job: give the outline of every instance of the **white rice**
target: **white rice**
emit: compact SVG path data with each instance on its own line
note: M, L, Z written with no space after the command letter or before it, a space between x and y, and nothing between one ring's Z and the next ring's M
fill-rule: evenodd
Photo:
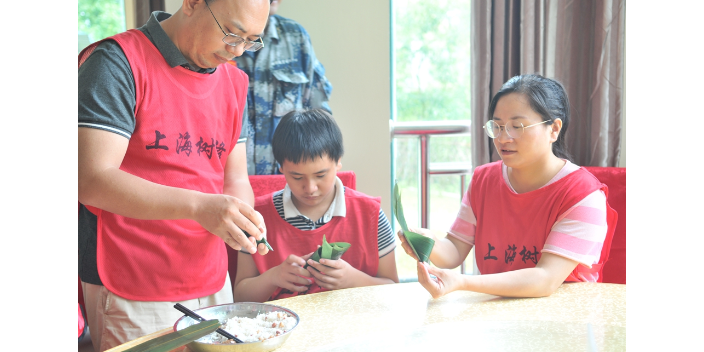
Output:
M296 325L296 318L284 312L259 313L256 318L234 317L228 320L221 328L225 330L244 342L252 342L261 341L281 335L290 330ZM225 337L217 333L213 333L197 341L211 343L229 343Z

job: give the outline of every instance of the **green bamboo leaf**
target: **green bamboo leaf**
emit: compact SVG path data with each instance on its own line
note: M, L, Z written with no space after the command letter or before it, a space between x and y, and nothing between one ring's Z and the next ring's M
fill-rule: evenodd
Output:
M322 247L318 247L316 251L311 255L310 259L311 259L317 262L321 259L321 253ZM309 264L305 264L307 265L303 268L307 268Z
M258 244L264 243L267 248L271 251L275 251L273 249L266 239L266 237L264 237L260 240L256 241L257 245Z
M394 186L394 196L392 199L393 203L392 206L394 210L394 215L401 226L405 236L410 246L416 255L419 261L424 262L428 262L429 255L431 254L435 241L431 238L409 231L407 225L403 212L399 187L397 182Z
M338 260L346 250L350 248L351 244L344 242L334 242L332 248L332 253L330 259L334 260Z
M433 246L435 241L428 237L412 232L408 231L404 231L404 235L408 241L409 244L418 258L420 262L428 262L429 255L431 254Z
M152 340L147 341L131 348L124 351L126 352L167 352L187 344L211 333L212 333L219 328L221 324L217 319L213 319L198 323L187 328L164 335Z
M264 237L260 240L258 240L256 241L257 245L263 243L270 251L274 251L266 239L266 237ZM244 234L248 237L249 237L253 236L243 230L242 230Z
M321 248L322 248L321 255L322 258L330 259L331 257L332 251L332 247L326 240L325 234L323 237L323 240Z
M342 242L338 242L328 243L324 234L322 245L311 255L310 259L318 262L322 259L339 260L346 250L347 250L351 247L351 243ZM303 267L307 269L310 266L307 264Z
M408 230L407 224L403 213L403 209L401 201L400 191L397 183L395 183L394 188L394 196L392 199L392 207L394 211L394 214L401 227L404 232Z

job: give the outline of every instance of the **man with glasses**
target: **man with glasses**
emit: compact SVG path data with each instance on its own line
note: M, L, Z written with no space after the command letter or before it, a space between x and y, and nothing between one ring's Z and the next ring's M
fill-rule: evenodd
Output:
M253 210L253 193L248 180L242 118L245 110L248 79L245 74L232 65L223 65L244 52L261 49L269 8L268 0L184 0L180 9L172 15L155 11L144 26L114 36L90 46L79 55L78 100L79 275L82 281L90 334L96 351L102 351L139 337L171 326L182 314L172 307L177 302L191 309L232 302L232 293L228 275L225 243L235 249L267 254L265 244L256 245L255 239L261 239L266 231L261 215Z
M250 175L273 174L280 173L271 146L273 134L280 120L286 113L295 110L322 108L332 114L328 102L332 89L332 85L325 76L325 69L317 59L308 33L299 23L276 14L282 0L272 0L266 29L263 37L264 47L257 52L247 52L235 59L237 64L249 77L248 107L245 121L248 125L248 134L246 142L248 171Z

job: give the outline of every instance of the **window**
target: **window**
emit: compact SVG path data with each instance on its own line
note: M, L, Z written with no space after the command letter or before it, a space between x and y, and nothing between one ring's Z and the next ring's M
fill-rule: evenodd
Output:
M78 0L78 52L90 44L94 42L121 32L126 31L125 18L125 7L124 0Z
M393 61L392 80L394 87L392 95L395 99L394 118L398 122L429 121L470 120L470 0L449 1L445 0L393 0L392 5L392 35ZM419 144L417 138L400 137L394 139L393 148L395 155L392 159L392 172L402 191L406 219L410 226L420 226L419 198ZM429 217L429 228L445 234L455 219L461 201L460 186L460 176L447 176L433 175L428 178L430 192ZM445 162L470 162L470 137L466 136L434 136L430 138L429 156L430 163ZM416 264L398 245L396 254L399 277L407 280L416 278ZM467 272L471 272L473 251L469 253ZM399 227L396 222L396 232Z

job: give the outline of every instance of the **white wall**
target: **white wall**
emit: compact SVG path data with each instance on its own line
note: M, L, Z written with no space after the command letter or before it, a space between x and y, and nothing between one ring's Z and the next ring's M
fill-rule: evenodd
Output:
M172 14L176 12L181 6L183 2L183 0L165 0L165 12Z
M125 10L126 30L132 29L136 28L135 9L135 0L125 0L124 2Z
M391 215L390 200L390 138L389 129L390 107L390 53L389 32L390 24L389 1L373 0L340 1L322 0L282 0L277 14L293 19L303 25L310 35L317 56L326 69L326 75L333 85L330 105L334 116L343 133L345 154L342 160L343 170L353 170L357 176L357 189L369 195L382 197L382 207L387 216Z

